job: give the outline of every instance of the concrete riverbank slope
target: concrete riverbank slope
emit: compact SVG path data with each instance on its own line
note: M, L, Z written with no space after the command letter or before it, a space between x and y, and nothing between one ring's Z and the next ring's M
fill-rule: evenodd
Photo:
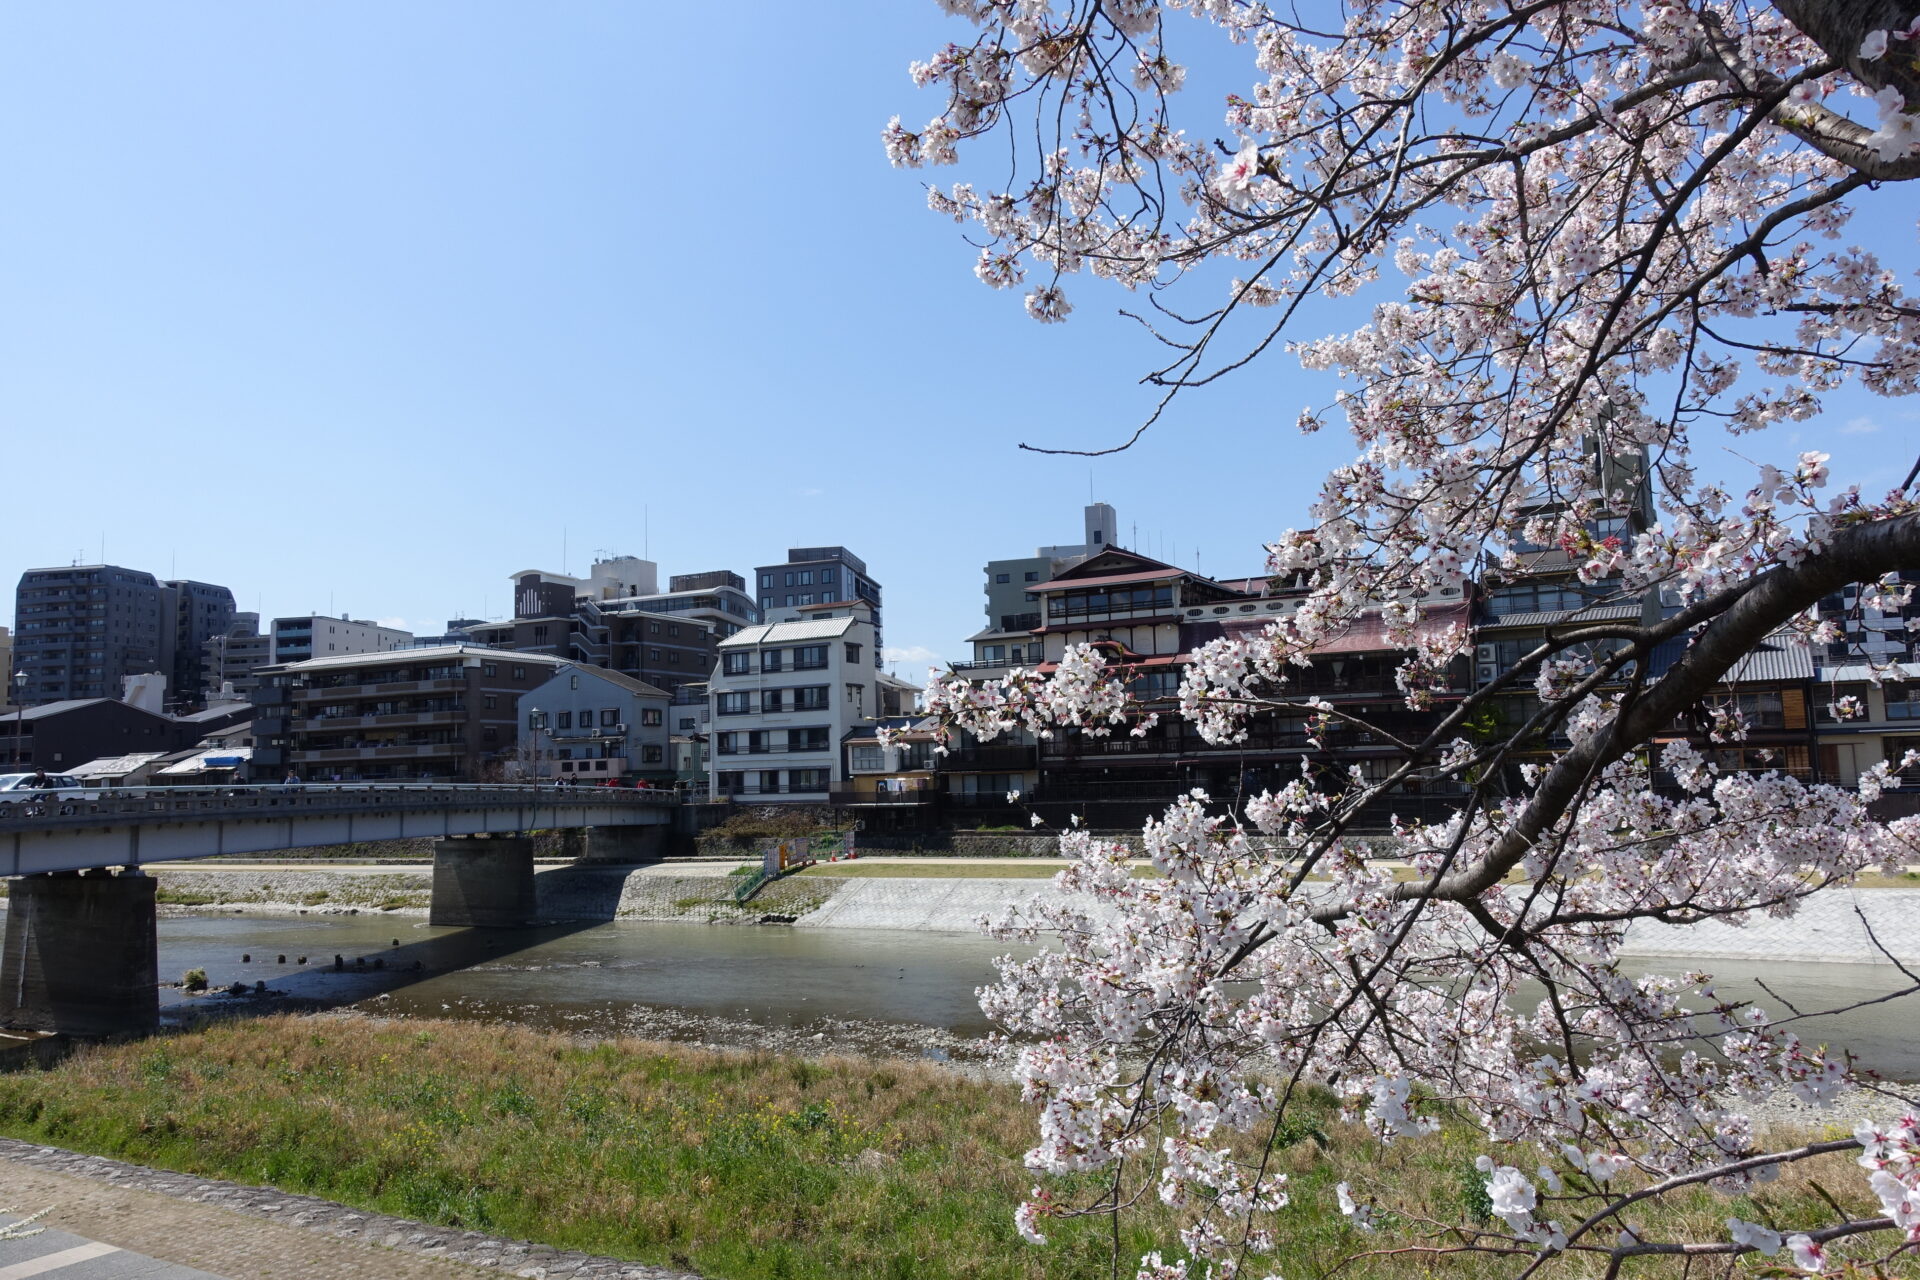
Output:
M667 921L758 924L770 917L802 928L974 933L980 917L998 915L1010 905L1044 901L1056 895L1051 878L805 875L770 883L747 904L735 904L729 863L634 866L546 865L535 876L539 916L551 920ZM1631 956L1861 963L1920 962L1920 889L1833 890L1817 895L1789 919L1757 918L1741 927L1712 921L1684 927L1641 922L1630 930L1624 953ZM268 912L425 914L432 882L429 869L399 866L349 868L317 864L307 867L154 869L162 905L177 910L235 910Z

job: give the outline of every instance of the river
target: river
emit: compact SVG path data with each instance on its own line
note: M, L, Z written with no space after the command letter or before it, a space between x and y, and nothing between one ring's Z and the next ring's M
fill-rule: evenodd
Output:
M991 960L1008 947L980 936L928 932L615 922L500 932L431 927L411 917L197 914L163 917L159 923L159 966L165 981L201 967L215 986L264 982L271 992L297 1000L403 1016L485 1019L593 1035L618 1034L785 1049L836 1048L961 1058L988 1028L973 993L993 976ZM1802 1010L1827 1008L1890 992L1904 981L1891 965L1690 959L1632 961L1633 972L1703 969L1714 973L1724 994L1756 1000L1780 1018L1788 1012L1758 987L1759 980ZM1920 1079L1920 998L1796 1023L1801 1039L1850 1047L1863 1066L1902 1081ZM170 1014L205 1000L163 992Z

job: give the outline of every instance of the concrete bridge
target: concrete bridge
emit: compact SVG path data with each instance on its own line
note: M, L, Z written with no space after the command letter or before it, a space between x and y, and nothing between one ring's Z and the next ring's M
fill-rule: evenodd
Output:
M0 975L0 1025L89 1035L153 1029L158 1021L156 886L142 865L230 854L266 854L364 841L427 837L435 840L430 924L511 929L534 924L533 838L536 829L585 829L588 859L635 862L663 855L675 825L678 798L670 792L607 788L540 788L511 784L392 784L353 783L208 788L122 788L17 808L0 822L0 874L11 878Z

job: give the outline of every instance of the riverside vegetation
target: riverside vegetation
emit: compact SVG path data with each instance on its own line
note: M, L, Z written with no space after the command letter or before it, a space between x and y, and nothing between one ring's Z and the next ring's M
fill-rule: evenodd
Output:
M1020 1162L1033 1137L1033 1115L1013 1086L925 1063L724 1052L638 1041L590 1042L508 1026L348 1017L274 1017L83 1050L54 1068L0 1076L0 1133L175 1170L336 1199L355 1207L698 1271L717 1280L806 1280L848 1277L1090 1280L1110 1275L1110 1223L1100 1218L1051 1221L1043 1248L1017 1239L1011 1209L1038 1179L1056 1198L1091 1192L1072 1177L1035 1178ZM1333 1101L1316 1093L1276 1137L1277 1163L1289 1173L1296 1202L1282 1213L1277 1271L1293 1280L1334 1274L1364 1280L1411 1274L1473 1275L1485 1259L1445 1253L1462 1243L1435 1220L1488 1213L1465 1126L1386 1149L1336 1116ZM1855 1191L1843 1154L1797 1168L1754 1195L1728 1199L1701 1190L1635 1222L1646 1237L1715 1224L1728 1214L1759 1222L1820 1208L1816 1181L1845 1199ZM1169 1235L1183 1215L1157 1202L1146 1167L1125 1174L1148 1207L1122 1227L1123 1249ZM1366 1234L1329 1209L1334 1182L1349 1182L1360 1200L1391 1183L1396 1210ZM1764 1259L1736 1262L1732 1274L1762 1274ZM1635 1275L1670 1274L1648 1259Z

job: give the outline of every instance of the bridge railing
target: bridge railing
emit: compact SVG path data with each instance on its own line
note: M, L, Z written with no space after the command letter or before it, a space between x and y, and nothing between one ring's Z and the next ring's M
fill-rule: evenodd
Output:
M51 790L43 800L28 792L0 793L0 830L52 824L87 825L107 821L193 817L316 814L350 812L532 806L552 812L592 807L670 807L678 801L673 791L596 787L535 786L523 784L406 783L357 782L201 787L173 786Z

